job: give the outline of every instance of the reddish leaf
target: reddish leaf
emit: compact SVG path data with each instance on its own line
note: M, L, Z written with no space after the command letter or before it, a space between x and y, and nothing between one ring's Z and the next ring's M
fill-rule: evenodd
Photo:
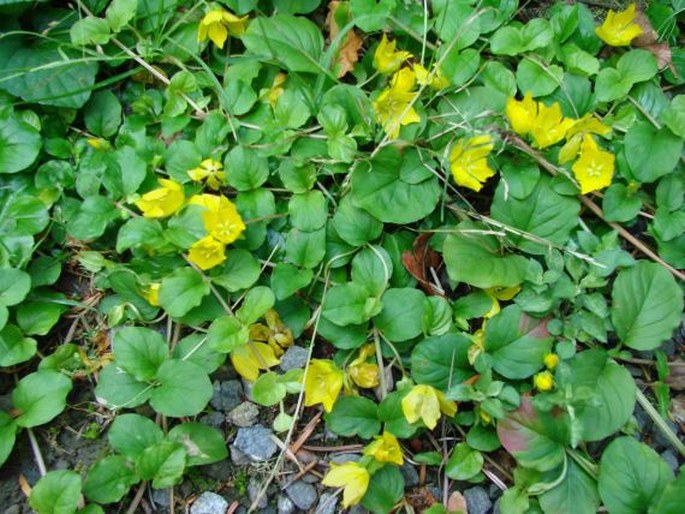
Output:
M433 234L425 233L417 237L413 244L413 249L410 251L405 251L402 256L402 260L403 264L409 273L418 281L421 288L427 294L444 296L444 292L435 287L431 282L432 275L430 269L438 270L442 264L442 258L438 253L431 249L428 243Z
M465 499L463 495L459 492L455 490L450 496L448 500L447 507L448 512L453 513L457 513L468 514L467 504Z
M632 45L638 48L642 48L649 51L654 54L657 59L658 68L662 69L668 66L672 67L672 52L667 42L658 42L658 33L653 27L648 17L643 12L638 10L636 13L635 22L642 28L643 33L632 41Z
M354 65L359 61L359 52L363 44L363 40L358 35L354 29L350 29L345 36L336 55L336 63L335 68L337 77L340 78L354 69ZM350 16L348 3L336 0L329 2L327 18L325 22L329 32L329 41L334 40L338 34L340 29L340 24L349 22Z

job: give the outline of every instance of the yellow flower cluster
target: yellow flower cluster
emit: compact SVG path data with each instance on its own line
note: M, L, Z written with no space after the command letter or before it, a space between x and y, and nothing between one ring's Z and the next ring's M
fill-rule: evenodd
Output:
M207 236L197 241L190 246L188 258L191 262L203 270L212 268L222 263L225 259L225 246L235 241L242 233L246 227L235 206L230 200L222 195L201 194L193 196L190 200L189 204L203 207L202 217Z
M166 179L159 179L158 182L161 187L144 194L135 204L142 212L144 217L149 218L164 218L172 215L182 208L185 201L185 196L182 185L174 180Z
M490 135L479 135L469 138L461 138L453 147L449 156L450 166L451 172L456 183L462 186L467 187L475 191L480 191L485 181L494 175L495 171L490 168L487 158L495 146Z
M453 401L446 399L443 392L429 385L420 384L414 386L408 394L402 399L401 404L402 410L406 420L410 423L414 423L420 420L430 429L434 429L442 413L452 418L457 413L457 404Z
M393 74L388 87L382 91L373 103L374 110L378 121L382 126L389 139L397 139L402 126L420 122L420 117L413 106L419 93L414 90L417 84L423 86L429 86L437 90L443 89L449 85L449 81L443 76L438 67L430 71L420 64L414 64L409 68L400 68L404 62L413 57L410 52L396 50L396 41L389 41L384 34L374 54L373 61L374 68L381 74Z
M197 167L187 171L187 175L193 180L197 182L205 181L205 183L211 190L218 190L224 181L225 175L222 163L210 158L211 159L206 159Z
M635 4L631 3L625 10L618 13L610 9L605 19L601 26L595 29L597 36L610 46L625 46L629 45L633 39L643 33L643 29L635 22L636 10Z
M614 170L615 156L611 153L600 149L592 135L596 134L604 136L610 134L610 128L604 125L592 115L587 115L579 120L563 117L559 103L555 102L551 107L533 100L531 93L527 92L521 101L511 98L507 100L505 113L513 130L520 135L531 135L535 147L543 149L567 139L559 154L559 163L563 164L579 156L571 168L580 186L582 194L601 189L610 185Z
M218 48L222 49L229 35L238 37L243 35L246 29L248 16L239 17L232 13L223 9L219 8L208 12L199 23L197 39L201 43L209 38Z

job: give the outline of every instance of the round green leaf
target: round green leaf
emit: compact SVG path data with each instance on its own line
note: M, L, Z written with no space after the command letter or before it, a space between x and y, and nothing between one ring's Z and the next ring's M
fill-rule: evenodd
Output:
M672 335L674 329L678 327L683 309L683 297L680 288L671 274L659 264L642 261L633 267L621 271L614 282L612 293L611 317L618 336L622 343L631 348L642 351L656 349Z
M650 123L644 122L635 124L627 133L624 140L625 156L631 171L637 180L644 183L650 183L673 171L682 154L683 139L675 135L667 127L657 130Z
M178 269L173 272L162 280L161 286L159 292L159 303L166 310L168 314L174 317L179 317L184 315L202 302L203 297L210 293L209 285L198 272L191 268L187 267Z
M474 374L468 360L468 349L472 344L469 338L462 334L449 333L444 335L431 337L419 342L414 348L411 354L411 364L412 376L417 383L427 384L440 389L444 390L451 384L457 384L465 380Z
M567 462L567 469L563 480L555 487L547 491L540 496L540 504L546 514L566 514L572 512L576 514L595 514L599 506L599 496L596 483L574 460L569 458Z
M116 361L116 365L121 367L138 380L143 381L148 381L154 378L159 367L168 357L168 346L160 333L150 329L139 327L125 327L115 333L112 345L113 351Z
M333 286L327 293L322 308L322 314L327 320L336 325L343 327L351 324L358 325L368 320L374 315L378 313L380 305L377 298L371 297L367 289L363 286L354 282L347 283Z
M605 191L602 203L602 209L607 221L627 222L637 216L642 206L642 203L638 195L632 193L626 185L619 183L614 183Z
M271 288L278 300L283 300L290 297L299 290L309 285L313 277L313 271L309 269L301 269L289 263L278 263L275 267L271 276Z
M274 373L270 372L260 375L254 383L252 390L252 398L255 403L266 406L271 406L276 404L283 400L287 393L286 387L281 383L279 381L279 376Z
M11 366L26 361L35 355L37 348L37 343L35 339L26 337L18 327L10 324L5 326L0 332L0 366Z
M103 90L94 94L86 105L84 112L84 120L89 131L98 136L105 138L113 136L121 123L122 107L117 97L110 90Z
M249 325L255 322L265 314L268 310L272 308L275 302L275 297L270 288L263 286L257 286L248 291L244 298L242 303L235 316L245 325Z
M669 482L673 481L673 473L666 462L662 460L654 450L630 437L621 437L613 441L603 452L600 464L598 484L599 488L599 494L604 504L612 514L641 514L647 511L650 505L658 498Z
M372 476L366 493L362 499L361 505L376 514L380 514L390 512L397 502L403 497L404 493L405 482L402 474L397 466L386 465L375 473Z
M208 341L208 337L199 333L193 333L182 339L179 342L175 347L173 353L174 358L191 362L201 367L208 373L212 373L222 365L226 359L226 354L218 352L212 349Z
M134 408L146 402L149 398L152 387L147 383L136 380L133 376L121 369L114 363L105 367L100 374L98 384L95 389L95 394L98 401L106 405L110 408Z
M66 405L66 397L73 387L70 379L61 373L50 370L40 370L23 377L12 392L12 403L22 414L15 420L20 427L33 427L47 423L63 411Z
M13 268L0 268L0 304L7 306L15 305L23 301L31 288L31 278L29 274L21 270Z
M288 204L288 209L291 222L294 227L304 231L309 232L320 229L326 224L327 218L327 202L323 194L319 190L314 190L299 194L293 195Z
M365 286L373 295L379 295L383 293L393 273L393 266L391 258L385 249L379 246L374 245L360 250L354 257L351 264L351 275L352 281Z
M123 457L116 455L112 455L99 460L95 464L90 470L84 483L84 493L87 498L92 501L104 504L112 503L120 501L129 490L131 486L140 480L135 473L132 464Z
M236 146L226 155L224 166L227 171L227 179L228 184L240 191L247 191L258 188L265 182L269 174L269 170L268 163L266 158L258 154L256 150L240 146Z
M484 461L483 455L478 451L473 449L466 443L458 443L453 449L446 464L445 472L450 479L457 480L468 480L478 474L482 469Z
M524 58L519 63L516 73L516 82L520 91L525 92L531 92L533 97L545 96L550 94L556 90L561 84L563 77L563 69L557 65L546 65L530 58Z
M225 262L212 270L211 281L231 292L235 292L249 287L255 283L259 277L261 270L260 264L254 256L249 252L243 249L231 249Z
M373 320L374 324L390 342L398 342L412 339L422 333L424 311L425 295L422 291L412 288L394 288L386 290L381 299L383 306L381 311Z
M138 457L135 464L136 471L143 480L152 480L152 487L156 489L161 489L173 486L181 480L186 464L186 452L182 444L172 441L164 440L144 450Z
M81 495L81 478L79 474L73 471L65 470L58 470L49 472L39 480L33 488L29 500L30 506L35 510L37 514L72 514L76 511Z
M362 246L367 242L375 240L381 235L384 225L366 211L356 207L349 196L345 196L339 205L332 219L332 224L340 238L352 246Z
M14 116L0 117L0 174L5 173L15 173L23 170L30 166L36 159L40 151L42 144L41 138L39 132L32 126Z
M6 461L13 449L16 437L17 426L10 415L0 409L0 467Z
M134 460L147 448L152 446L161 441L164 437L162 430L150 419L137 414L120 414L113 422L108 433L108 440L113 449L120 453L129 460Z
M343 396L337 400L332 411L326 415L327 424L329 429L342 436L358 436L364 439L369 439L380 432L381 426L380 420L378 419L377 406L374 402L366 398L359 396Z
M249 338L249 326L245 325L235 316L221 316L213 321L209 329L207 337L210 348L218 352L226 353L237 347L247 343Z
M225 441L223 436L217 429L198 422L187 422L176 426L169 432L168 436L169 440L181 443L185 448L187 456L187 462L188 466L209 464L223 460L228 457L228 453Z
M193 416L202 411L212 397L213 391L212 384L204 370L200 367L190 362L174 359L164 361L158 370L156 378L160 385L151 391L150 398L150 404L158 413L171 417Z

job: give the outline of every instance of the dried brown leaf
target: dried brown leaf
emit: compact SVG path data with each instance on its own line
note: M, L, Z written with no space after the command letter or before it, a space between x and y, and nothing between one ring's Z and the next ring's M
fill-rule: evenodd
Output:
M465 498L460 492L456 491L450 495L448 500L447 507L448 512L453 513L457 513L468 514L467 504Z
M402 260L403 264L409 273L418 281L421 288L425 292L430 295L439 295L444 296L444 293L436 288L430 281L431 275L429 269L432 268L436 271L442 264L442 260L439 254L430 248L428 244L432 234L428 233L424 233L417 237L413 244L412 251L405 251L402 256Z
M638 10L635 17L635 23L642 27L643 33L632 41L633 46L647 50L654 54L657 59L658 68L662 69L668 66L672 66L672 52L667 42L658 42L658 33L653 27L649 19L642 11Z
M346 33L344 40L341 44L336 56L336 74L339 79L354 69L354 65L359 61L359 53L363 44L363 40L359 36L353 28ZM347 3L336 0L332 0L328 6L328 11L325 23L329 33L329 41L334 40L340 31L338 21L341 17L349 22L349 8ZM340 13L337 10L342 9Z

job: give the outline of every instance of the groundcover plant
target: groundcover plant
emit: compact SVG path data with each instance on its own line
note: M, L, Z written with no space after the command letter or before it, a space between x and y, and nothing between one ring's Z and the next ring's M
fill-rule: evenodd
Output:
M0 462L7 469L26 448L41 476L8 478L24 492L1 507L45 513L147 512L161 496L168 512L197 508L209 490L225 495L212 512L274 509L281 488L292 509L365 509L375 512L483 512L524 513L682 514L685 503L683 424L685 417L682 311L685 258L685 97L684 2L518 2L514 0L77 0L73 2L0 0ZM56 438L67 429L99 445L88 462L45 459ZM226 415L227 381L239 387L242 396ZM233 466L225 478L210 480L203 470L212 465ZM485 507L463 492L476 487L486 495ZM314 495L309 504L293 491L295 481Z

